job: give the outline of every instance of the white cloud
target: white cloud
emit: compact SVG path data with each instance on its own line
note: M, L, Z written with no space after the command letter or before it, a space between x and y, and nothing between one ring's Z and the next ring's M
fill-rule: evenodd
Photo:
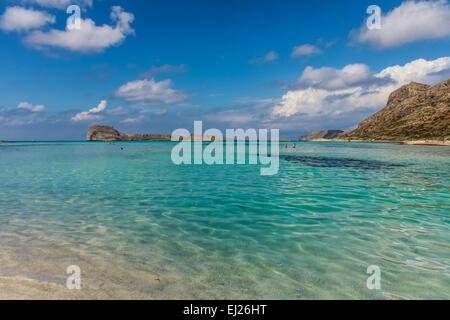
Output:
M291 54L292 57L305 56L309 56L322 53L322 50L316 46L314 45L309 44L305 44L303 45L302 45L294 47L293 51Z
M98 106L89 110L89 112L94 113L98 113L104 110L105 110L107 103L107 101L106 100L102 100Z
M117 23L117 27L124 35L133 34L135 33L134 29L132 29L130 25L134 20L134 15L130 13L126 12L119 6L113 6L112 9L110 16L113 21Z
M114 116L125 115L129 113L130 112L126 109L120 106L116 108L108 111L107 113Z
M0 108L0 121L2 125L11 126L17 126L35 124L41 122L46 118L43 116L45 107L42 105L33 105L27 102L20 102L17 107L13 108Z
M450 6L448 0L441 0L437 1L409 1L403 2L400 6L389 12L381 18L381 29L377 29L369 30L365 24L360 28L359 32L352 32L357 42L371 44L375 47L380 48L397 47L404 44L420 40L440 38L450 36Z
M27 102L22 102L16 107L19 109L25 109L34 112L41 112L46 108L42 105L33 105Z
M274 51L270 51L270 52L263 56L258 58L249 60L249 64L262 64L270 62L278 59L279 57L279 55Z
M135 118L128 118L120 122L123 123L129 124L138 122L143 120L146 118L142 115L140 116L139 116Z
M82 121L86 121L99 120L103 118L104 117L98 114L100 113L106 109L107 102L106 100L102 100L97 107L93 108L86 112L82 112L77 114L73 117L71 119L72 121L77 122Z
M7 7L4 13L0 18L0 29L7 32L12 31L27 31L33 29L39 28L49 23L55 23L55 17L43 11L22 8L22 7L15 6L13 7Z
M145 79L143 80L138 80L129 82L118 89L114 94L117 97L124 99L125 101L132 102L157 103L172 104L184 101L189 96L183 91L170 88L173 84L170 79L158 82L153 79Z
M79 5L83 7L92 7L93 1L91 0L21 0L20 2L24 4L34 4L49 8L65 9L66 8L70 5Z
M332 90L342 89L371 83L375 80L374 75L370 70L368 66L363 64L352 64L346 66L342 69L337 69L326 67L315 69L309 66L305 69L301 77L294 82L294 86L300 88L306 88L311 87Z
M163 115L167 113L169 111L166 109L141 109L139 113L151 113L157 115Z
M432 84L446 79L450 70L450 57L446 57L431 61L419 59L406 64L389 67L378 73L371 73L368 66L358 64L346 66L342 69L325 68L317 69L308 66L302 75L295 83L300 88L290 90L282 97L282 101L274 107L273 113L274 117L288 117L298 114L304 114L308 116L336 116L346 112L352 112L363 109L372 108L380 108L384 106L390 93L399 87L413 81L423 83Z
M81 19L81 30L62 30L52 29L47 32L35 30L24 38L25 43L31 46L39 49L43 49L47 47L55 47L83 53L101 52L111 46L116 46L122 43L128 34L134 34L134 30L130 26L134 19L134 15L123 11L122 7L112 6L111 19L115 22L115 26L106 25L97 26L93 20L89 19Z
M449 77L441 72L446 71L450 71L450 57L445 57L431 61L428 61L424 59L418 59L406 64L403 66L398 65L386 68L379 73L379 76L384 77L389 76L400 85L413 81L424 83L431 84L447 79Z

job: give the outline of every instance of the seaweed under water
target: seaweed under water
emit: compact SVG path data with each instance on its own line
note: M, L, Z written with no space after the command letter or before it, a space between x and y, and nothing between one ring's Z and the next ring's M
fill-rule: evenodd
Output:
M341 158L319 157L282 155L279 157L283 160L294 163L299 163L314 167L342 168L361 169L366 170L370 170L387 169L397 167L404 167L404 165L387 162L376 161L370 160L366 160L347 158Z

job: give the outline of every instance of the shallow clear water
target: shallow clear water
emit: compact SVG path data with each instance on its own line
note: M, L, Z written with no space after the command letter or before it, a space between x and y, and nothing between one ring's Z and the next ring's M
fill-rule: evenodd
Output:
M43 282L65 285L66 267L73 264L81 266L83 290L100 294L107 292L113 297L219 299L227 298L266 299L321 299L450 298L450 149L446 147L407 146L392 144L357 143L300 143L295 150L281 150L280 171L277 176L260 176L260 166L248 165L210 166L204 165L174 166L169 158L173 143L150 142L146 143L26 143L0 145L0 275L10 277L20 276ZM375 264L381 268L381 290L368 290L366 268Z

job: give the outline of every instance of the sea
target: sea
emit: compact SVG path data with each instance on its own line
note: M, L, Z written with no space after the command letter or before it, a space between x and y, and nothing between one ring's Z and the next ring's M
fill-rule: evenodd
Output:
M175 142L19 142L0 144L0 298L180 299L450 299L450 148L434 146L411 146L389 143L337 142L303 142L296 145L280 143L279 172L271 176L260 175L261 166L249 164L219 165L177 165L170 159ZM80 268L81 289L69 289L73 266Z

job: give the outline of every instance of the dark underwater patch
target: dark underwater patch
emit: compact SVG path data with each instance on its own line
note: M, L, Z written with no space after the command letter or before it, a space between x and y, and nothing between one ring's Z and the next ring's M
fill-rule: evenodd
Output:
M347 168L356 169L371 170L386 169L398 167L404 167L404 165L386 162L376 161L345 158L314 157L303 156L280 155L280 158L283 160L294 163L299 163L314 167L339 168Z

